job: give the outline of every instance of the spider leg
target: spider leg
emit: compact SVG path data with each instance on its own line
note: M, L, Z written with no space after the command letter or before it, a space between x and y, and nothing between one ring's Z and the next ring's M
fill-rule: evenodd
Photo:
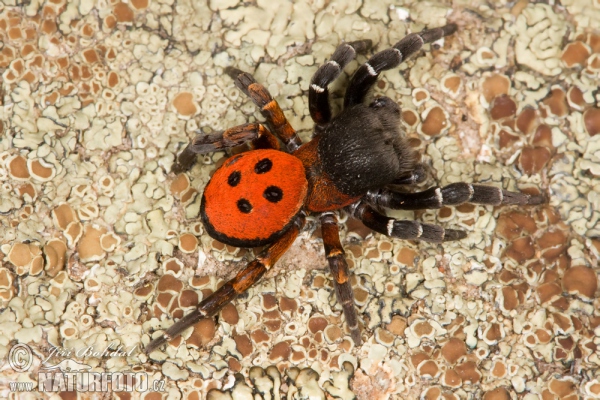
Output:
M164 332L161 336L151 341L146 347L145 352L149 354L163 344L175 338L183 333L187 329L203 318L209 317L217 312L224 306L243 293L260 279L277 261L288 249L297 237L305 222L305 217L302 212L296 219L295 224L279 239L267 247L252 261L232 279L227 282L216 291L198 304L195 310L181 319Z
M256 82L250 74L229 66L225 71L234 81L235 85L247 95L258 107L270 126L272 131L279 137L290 151L294 151L301 146L302 142L286 118L278 103L272 97L266 88L262 85Z
M448 185L444 187L433 187L422 192L412 193L402 193L387 189L373 190L368 192L366 196L367 201L376 206L398 209L414 210L423 209L435 209L444 206L453 206L468 202L469 203L492 205L510 204L523 205L532 205L541 204L544 200L543 196L534 196L521 193L507 191L497 187L460 182Z
M419 183L423 182L426 179L427 175L424 165L419 163L415 165L415 166L410 172L395 179L391 184L398 185L407 185Z
M326 255L332 275L337 298L342 307L350 334L356 346L359 346L361 342L360 330L358 324L358 319L354 303L354 299L353 290L350 282L348 265L346 260L344 251L339 238L339 231L336 214L331 213L325 213L320 216L322 234Z
M466 237L466 232L459 230L445 229L440 226L421 223L417 221L402 220L398 220L388 217L377 212L372 207L365 203L359 202L349 208L353 216L361 220L366 226L375 231L391 237L409 240L420 240L437 243L442 242L462 239Z
M347 64L355 58L357 53L365 53L372 45L372 40L362 40L342 44L338 46L328 62L320 66L311 79L311 83L309 89L309 108L311 117L317 125L322 125L328 123L331 118L331 110L328 97L329 93L328 89L328 85L338 77Z
M380 72L397 67L401 62L419 50L424 44L433 42L445 36L453 34L457 29L456 24L448 24L447 26L422 31L418 33L412 33L406 36L392 47L377 53L358 69L352 78L345 95L344 103L344 107L362 103L369 90L377 80Z
M172 171L178 173L189 170L197 160L197 155L209 153L240 145L250 141L253 148L270 148L279 149L279 143L273 134L263 125L259 123L248 123L217 133L209 135L200 134L195 137L178 156L176 162L173 164Z

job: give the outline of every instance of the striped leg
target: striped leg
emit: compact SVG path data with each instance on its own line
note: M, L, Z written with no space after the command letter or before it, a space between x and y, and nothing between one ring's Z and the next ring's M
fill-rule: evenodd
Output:
M453 206L468 202L469 203L491 205L511 204L522 205L536 205L544 202L543 196L533 196L521 193L507 191L497 187L460 182L451 184L442 188L438 187L434 187L422 192L412 193L401 193L386 189L370 191L366 196L367 201L375 206L397 209L415 210L422 209L436 209L445 206Z
M264 86L256 82L251 75L236 68L228 67L225 71L234 81L236 86L243 92L259 107L262 114L266 119L273 133L279 137L290 151L296 150L302 143L294 130L285 117L280 107Z
M190 169L196 161L197 154L204 154L222 150L240 145L250 141L253 148L270 148L279 149L279 144L276 138L266 127L259 123L249 123L228 129L222 132L210 135L197 135L179 155L172 168L173 172L178 173L186 171Z
M381 214L365 203L360 203L352 206L351 211L354 216L362 221L366 226L375 231L391 237L409 240L420 240L439 243L440 242L462 239L466 237L466 232L459 230L444 229L443 227L435 225L421 223L417 221L399 220L394 219Z
M346 92L344 103L344 108L357 104L362 103L370 88L374 85L378 78L380 72L397 67L400 63L419 50L424 44L433 42L445 36L453 34L458 27L454 24L450 24L443 27L427 30L417 33L412 33L406 36L392 47L377 53L373 56L357 70L352 79Z
M309 108L311 117L317 125L322 125L328 123L331 118L331 110L328 97L329 93L327 86L338 77L347 64L355 58L357 53L364 53L372 47L372 40L362 40L360 41L351 42L341 44L335 51L328 62L320 66L312 78L309 90Z
M302 214L296 218L296 222L282 237L262 251L260 254L232 279L227 282L216 291L198 304L195 310L181 319L167 330L159 337L151 341L146 347L145 352L149 354L163 344L175 338L183 333L187 329L195 324L203 318L210 317L239 295L245 292L263 276L289 248L297 237L305 222L305 216Z
M345 316L346 322L352 338L356 346L361 345L361 339L357 313L355 308L353 290L349 278L349 269L339 237L339 231L337 223L337 217L332 213L325 213L321 215L321 227L326 256L328 261L333 278L334 285L338 301L341 305Z

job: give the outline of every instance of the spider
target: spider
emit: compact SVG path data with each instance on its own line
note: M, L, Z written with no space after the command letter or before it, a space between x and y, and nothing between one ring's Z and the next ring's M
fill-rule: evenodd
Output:
M394 68L424 45L454 33L458 27L454 24L409 34L392 47L375 54L354 73L345 94L343 111L332 117L328 96L328 86L357 55L369 51L372 43L368 40L343 43L335 51L330 60L317 70L309 86L309 112L315 123L313 139L303 144L268 91L249 74L234 68L225 69L239 88L258 106L268 125L250 123L228 129L218 134L196 136L178 157L172 170L178 174L192 167L198 155L250 143L252 150L230 157L216 171L205 188L201 202L200 215L208 235L222 242L237 247L265 247L259 255L234 277L197 305L194 311L185 316L147 345L146 352L150 353L164 343L176 337L201 319L211 316L258 281L290 247L304 226L306 212L318 214L326 256L331 272L337 298L343 310L348 330L355 344L360 346L361 336L348 267L340 240L336 210L344 209L374 231L394 238L435 242L458 240L466 237L466 232L414 221L393 219L378 211L383 207L408 210L431 209L468 202L489 205L512 204L525 205L542 203L542 197L513 192L494 187L460 182L415 193L399 192L389 185L408 185L424 181L426 173L400 131L400 107L388 97L377 97L367 104L366 97L382 71ZM285 150L280 150L278 138L285 146Z

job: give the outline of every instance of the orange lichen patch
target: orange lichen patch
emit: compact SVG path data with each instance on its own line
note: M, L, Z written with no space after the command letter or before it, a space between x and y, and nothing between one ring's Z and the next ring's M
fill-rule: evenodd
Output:
M507 95L501 95L494 98L490 111L491 119L497 120L509 117L515 115L517 110L516 104L512 98Z
M76 221L72 221L67 227L64 231L65 237L67 238L69 246L74 246L78 242L81 237L83 232L83 228L80 222Z
M525 107L519 114L517 118L517 129L527 135L532 132L536 122L537 118L537 111L530 107Z
M520 263L530 259L534 256L535 252L532 240L530 236L526 236L515 240L507 247L506 251L506 255L511 258Z
M565 92L560 88L554 88L548 97L544 99L542 103L544 104L550 113L556 116L561 117L565 116L568 112L568 106Z
M496 360L498 361L495 361L491 370L491 374L495 377L501 379L505 377L507 373L507 368L504 362L502 361Z
M530 215L516 211L510 211L501 214L497 221L496 232L501 236L509 240L515 239L524 233L531 234L537 231L537 227L536 222Z
M584 112L583 117L585 128L589 135L594 136L600 133L600 108L590 108Z
M445 372L441 380L442 385L452 388L458 388L462 386L462 380L460 376L456 371L456 370L452 368L448 368ZM448 398L445 395L444 398ZM437 396L436 399L438 399Z
M252 339L255 343L268 342L270 339L270 337L264 330L260 329L256 329L251 333L251 337Z
M559 256L563 252L567 245L567 238L564 232L560 230L555 230L553 231L545 232L541 237L537 239L537 244L542 250L543 257L548 260L552 260Z
M244 334L238 334L234 333L233 338L236 344L236 348L242 355L242 357L246 357L253 353L253 347L252 342L248 336Z
M284 341L285 342L280 342L274 345L271 349L269 356L269 360L272 362L286 360L288 359L291 353L291 348L289 343Z
M121 2L121 3L116 4L113 9L113 12L116 17L116 20L123 23L132 22L134 18L134 14L130 7L126 4Z
M66 253L67 247L63 240L57 239L52 239L45 245L43 251L45 256L46 262L46 270L47 274L51 277L55 277L60 271L64 269L65 262L66 258Z
M47 19L42 22L41 27L40 27L42 32L48 35L50 35L56 32L57 32L57 27L56 22L52 19Z
M187 308L194 307L199 303L198 294L193 290L191 290L187 289L189 290L184 290L180 293L179 298L179 307L183 308Z
M170 188L171 192L175 197L179 198L179 196L187 190L190 186L190 182L188 176L185 174L178 174L172 182Z
M131 0L131 5L137 10L142 10L148 7L149 3L149 0Z
M110 232L102 235L100 241L103 250L107 252L111 252L115 250L116 246L120 245L120 238L116 235L114 233Z
M427 360L419 364L417 370L420 376L423 377L433 378L437 376L440 372L439 368L436 362L431 360Z
M157 290L160 292L171 292L176 293L180 292L183 288L183 283L170 274L164 274L160 279L157 286Z
M8 259L14 266L19 267L26 267L31 263L33 256L30 249L30 245L23 243L15 243L8 254Z
M562 290L560 286L556 283L552 282L553 283L546 283L541 285L536 289L539 299L540 303L545 303L549 301L562 294Z
M430 95L428 91L424 89L420 88L415 88L417 89L414 89L412 94L413 96L413 102L415 105L419 105L430 98Z
M504 337L504 331L501 325L497 323L493 323L485 330L484 334L484 338L485 340L488 344L495 344L501 339Z
M499 131L499 138L498 145L500 149L502 149L510 147L515 143L519 141L519 137L514 135L503 129Z
M401 116L403 121L411 127L416 125L419 120L419 116L418 115L415 111L410 109L407 109L402 111Z
M408 248L402 247L395 257L395 261L401 264L405 265L410 268L414 267L416 262L418 259L418 254L415 250Z
M238 323L239 319L239 315L236 307L231 303L225 305L221 311L221 318L227 323L231 325L234 325Z
M398 315L394 315L390 323L386 325L386 329L393 334L398 335L404 335L404 332L407 326L407 323L405 318Z
M193 98L192 93L188 92L183 92L176 95L172 103L176 111L181 115L185 117L189 117L196 114L198 111L198 107Z
M76 217L75 213L69 205L65 203L55 208L52 212L53 219L56 226L60 229L65 230L71 222L75 221Z
M98 53L95 49L87 49L82 52L82 55L84 59L88 64L92 64L96 63L100 61Z
M447 362L451 364L455 364L460 358L467 354L467 350L466 345L464 341L457 338L451 338L444 345L441 350L441 354Z
M418 322L412 326L413 331L417 337L424 337L433 334L433 327L426 321L421 321L419 322Z
M27 194L30 198L30 200L35 200L36 196L37 198L37 193L34 186L32 184L28 183L24 183L17 188L17 192L20 197L24 199Z
M593 269L585 266L575 266L568 269L563 276L562 285L564 290L569 293L582 296L588 299L593 299L598 286L597 276Z
M535 331L535 335L536 335L539 342L539 343L546 344L550 342L552 338L552 336L549 332L544 329L538 329Z
M43 271L44 267L44 258L40 255L38 255L33 258L29 272L30 275L37 275Z
M82 262L96 261L102 259L106 254L102 248L101 243L101 236L107 232L104 228L97 228L87 225L84 229L83 235L78 243L77 249L80 258Z
M9 176L14 179L21 180L27 180L30 176L25 158L19 155L16 155L7 163L8 167Z
M509 78L504 75L494 74L486 78L485 78L481 85L483 95L488 104L496 97L503 94L507 94L510 87L510 82Z
M51 180L55 175L55 171L54 166L51 165L42 160L38 159L36 160L28 160L27 165L28 163L28 169L30 173L33 178L39 181L45 182Z
M179 247L182 252L187 253L191 253L195 252L198 246L198 241L196 237L192 234L188 233L184 233L186 234L182 234L179 238Z
M495 389L490 391L486 392L483 397L483 400L510 400L511 398L510 394L509 394L508 390L502 387L499 387Z
M147 299L153 294L154 290L154 285L151 283L147 283L146 285L136 288L134 292L134 296L139 299L141 300L145 300Z
M461 85L461 78L457 75L453 74L449 74L444 77L441 82L443 90L453 95L455 95L459 92Z
M85 24L81 27L81 31L82 36L88 37L92 37L94 33L94 31L93 27L89 24Z
M111 88L112 88L116 87L119 83L120 79L117 73L113 71L110 71L107 76L107 86Z
M536 147L527 146L523 148L521 153L519 157L519 164L521 169L525 174L530 175L539 173L544 167L550 159L551 155L549 150L545 147L535 146Z
M584 43L580 41L576 41L568 44L565 48L561 57L561 59L566 67L570 68L578 66L582 66L590 55L590 50L588 46Z
M54 91L49 94L42 97L42 105L46 105L46 106L50 105L54 105L59 98L59 93L55 91Z
M552 134L551 130L549 126L545 124L538 125L538 127L534 135L532 142L533 146L542 146L551 150L555 149L552 143Z
M576 391L577 386L570 380L561 380L553 378L550 381L548 388L554 394L558 396L562 399L569 395L574 394Z
M463 381L464 382L473 384L478 383L481 377L481 373L477 369L476 363L472 361L467 361L460 364L455 368L457 372Z
M325 318L321 317L313 317L309 319L308 324L308 328L310 332L314 334L320 331L322 331L327 327L328 323L328 322Z
M430 136L434 136L438 135L444 131L448 127L449 123L444 112L442 108L438 106L434 106L423 113L423 121L421 127L421 131L425 134Z
M583 93L579 87L575 86L571 86L567 93L567 101L570 107L574 109L579 111L583 110L586 105L583 95Z
M502 287L503 308L508 311L515 309L519 304L519 300L517 292L511 287Z
M176 258L172 258L167 260L166 260L163 265L165 269L165 272L169 272L174 276L179 276L182 271L183 267L183 263L177 259Z
M342 331L340 327L336 325L328 325L323 332L325 337L329 343L333 343L335 342L342 337Z
M422 352L420 352L413 354L410 358L411 364L417 369L418 365L425 361L430 359L430 358L426 353Z
M203 319L196 324L190 337L186 341L187 344L199 348L206 345L214 338L216 332L215 321L211 318L206 318L208 319Z
M117 18L112 14L108 14L104 19L104 24L107 28L112 29L116 26L117 20Z

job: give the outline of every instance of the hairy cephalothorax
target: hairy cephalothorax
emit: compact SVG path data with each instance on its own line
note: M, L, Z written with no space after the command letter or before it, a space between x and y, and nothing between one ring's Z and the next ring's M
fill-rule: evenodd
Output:
M267 126L260 123L249 123L211 135L198 135L180 154L172 170L177 173L189 170L196 160L196 155L223 150L246 143L250 144L251 150L231 157L216 171L203 192L200 216L209 235L229 245L241 247L265 246L261 253L234 277L197 305L196 309L162 333L146 346L146 352L151 352L203 318L210 317L260 279L292 244L304 225L306 212L319 215L324 246L338 300L341 304L349 333L357 346L361 343L359 320L355 307L348 267L340 241L336 211L343 208L374 231L394 238L438 242L463 239L466 232L413 221L390 218L379 211L383 208L414 210L439 208L467 202L492 205L509 204L540 204L544 198L483 185L456 183L419 192L407 193L395 190L395 185L410 185L425 180L424 168L406 142L400 129L400 107L388 97L379 97L366 104L366 97L382 71L394 68L424 45L454 33L457 25L450 24L443 27L410 34L390 48L375 54L355 72L346 91L343 110L336 116L332 116L328 95L328 86L357 54L367 52L372 42L367 40L340 44L329 61L316 70L309 88L309 111L315 123L314 137L307 143L303 144L268 91L248 74L232 67L226 71L237 85L260 109ZM279 141L283 142L285 149L280 149Z

